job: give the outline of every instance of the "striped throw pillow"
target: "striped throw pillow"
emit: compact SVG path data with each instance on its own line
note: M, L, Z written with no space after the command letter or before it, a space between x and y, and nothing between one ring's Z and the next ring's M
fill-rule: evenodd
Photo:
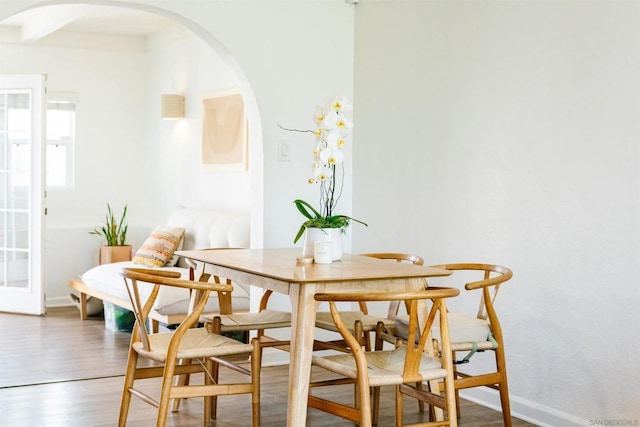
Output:
M145 241L136 253L132 262L152 267L163 267L172 257L175 251L178 247L184 235L184 228L174 227L156 227L149 237Z

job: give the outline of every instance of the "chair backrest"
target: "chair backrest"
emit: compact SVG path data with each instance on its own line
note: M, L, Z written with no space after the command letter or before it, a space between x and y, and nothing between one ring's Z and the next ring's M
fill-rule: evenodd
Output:
M478 280L465 283L465 289L470 291L480 289L482 290L477 314L477 318L485 320L488 318L490 323L497 323L497 315L494 308L494 303L500 289L501 284L511 279L513 275L512 271L508 268L500 265L476 263L457 263L451 264L434 265L433 267L442 268L453 271L476 271L481 272L483 276L482 280Z
M315 300L328 302L334 323L354 355L357 364L361 367L366 367L366 362L360 342L360 338L353 335L342 319L336 304L338 302L362 302L404 301L408 308L409 316L409 334L404 364L403 379L404 383L422 381L418 374L422 355L427 344L430 331L438 314L441 330L443 350L443 366L451 365L449 341L449 334L445 299L459 295L459 290L454 288L430 287L426 290L416 291L361 293L323 293L315 295ZM427 314L424 326L419 329L419 311L425 307L417 303L422 300L430 300L431 304L427 309Z
M423 265L424 261L422 257L413 254L391 252L387 253L365 253L361 255L382 259L394 260L398 262L404 262L411 263L417 265Z
M386 252L384 253L365 253L361 255L370 257L395 261L400 262L408 263L420 266L424 265L424 261L422 257L413 254L392 252ZM391 301L388 310L387 318L391 320L395 319L399 311L400 301ZM359 303L360 309L364 314L368 314L368 310L366 302Z
M201 282L180 279L180 272L164 271L160 269L128 268L123 268L121 274L124 279L125 284L133 309L136 325L132 333L132 341L141 341L146 351L151 351L148 328L149 324L148 316L154 304L161 286L167 286L190 289L191 296L190 312L175 332L177 340L181 338L184 333L198 321L207 301L211 291L231 293L234 287L228 284ZM146 301L141 301L138 285L138 281L154 284L152 291Z

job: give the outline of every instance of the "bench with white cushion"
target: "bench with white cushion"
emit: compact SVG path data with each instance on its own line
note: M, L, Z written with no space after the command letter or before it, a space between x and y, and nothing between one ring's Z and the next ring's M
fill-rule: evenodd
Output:
M248 214L209 211L179 207L171 215L166 225L170 227L180 227L185 229L183 240L179 250L191 250L209 248L248 248L250 244L250 219ZM137 264L132 261L126 261L96 266L83 273L80 277L69 281L69 286L78 293L81 319L87 319L87 298L94 297L131 311L131 305L120 273L124 267L134 267L155 268ZM154 330L157 330L157 321L168 325L181 322L188 310L190 297L188 290L166 287L162 287L150 316L154 323ZM248 311L250 306L248 286L235 284L231 297L233 311ZM182 278L189 279L190 267L186 260L179 258L175 266L154 267L160 269L180 272ZM205 309L205 313L219 313L219 303L217 295L211 295ZM145 299L151 291L152 285L141 283L141 298ZM201 271L201 266L196 266L196 281Z

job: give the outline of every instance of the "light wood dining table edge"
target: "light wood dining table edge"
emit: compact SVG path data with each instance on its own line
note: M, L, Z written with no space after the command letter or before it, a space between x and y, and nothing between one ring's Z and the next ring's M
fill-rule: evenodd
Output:
M251 285L289 295L292 309L291 348L298 351L290 351L289 384L287 427L298 427L306 425L307 403L313 346L316 311L319 304L314 298L315 294L327 291L354 292L366 288L368 292L403 288L407 290L419 290L427 286L427 277L447 276L452 273L448 270L419 267L424 273L411 277L387 277L381 276L349 280L309 281L263 274L240 268L217 264L211 260L211 251L178 251L177 254L206 264L209 268L207 272L230 279L240 284ZM385 263L389 261L377 260ZM290 251L292 255L296 251Z

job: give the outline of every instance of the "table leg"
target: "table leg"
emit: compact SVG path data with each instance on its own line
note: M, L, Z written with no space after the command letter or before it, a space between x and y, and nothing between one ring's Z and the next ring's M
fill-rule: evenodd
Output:
M289 375L288 410L287 427L298 427L306 425L307 403L313 346L316 310L318 303L314 300L315 286L311 284L300 285L291 283L290 294L292 313L291 344Z

